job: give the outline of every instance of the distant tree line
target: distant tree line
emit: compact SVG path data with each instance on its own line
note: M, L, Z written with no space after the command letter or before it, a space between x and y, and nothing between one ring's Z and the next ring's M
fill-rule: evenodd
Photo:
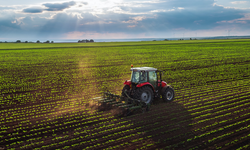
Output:
M54 41L51 41L51 42L48 40L44 42L40 42L38 39L36 42L28 41L30 42L27 41L21 42L21 40L17 40L16 42L9 42L5 41L5 42L0 41L0 43L54 43Z
M78 43L83 43L94 42L94 40L93 39L87 40L88 39L84 40L78 40Z

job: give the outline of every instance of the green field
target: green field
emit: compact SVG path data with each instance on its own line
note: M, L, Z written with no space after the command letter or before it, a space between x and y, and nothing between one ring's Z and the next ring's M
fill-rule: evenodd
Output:
M0 146L9 149L118 149L221 149L248 149L250 141L249 127L250 129L250 40L204 40L170 41L130 42L84 43L0 43L0 90L0 111L1 115ZM163 80L174 87L176 93L175 100L170 103L163 103L161 99L155 101L149 112L135 114L129 117L117 118L109 112L99 112L86 106L91 98L99 96L107 89L113 93L120 94L125 80L130 78L130 67L131 63L136 67L147 66L165 70Z

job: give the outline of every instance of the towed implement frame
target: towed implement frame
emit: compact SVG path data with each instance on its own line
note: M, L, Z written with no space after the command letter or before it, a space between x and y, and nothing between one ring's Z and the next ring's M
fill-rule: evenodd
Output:
M104 92L104 95L101 97L92 98L92 101L97 104L99 112L100 111L114 109L116 113L115 115L118 116L127 116L131 114L136 110L140 110L143 112L148 111L150 106L150 104L147 104L143 101L136 99L130 98L126 91L123 93L125 93L127 97L114 94L113 94L109 92Z

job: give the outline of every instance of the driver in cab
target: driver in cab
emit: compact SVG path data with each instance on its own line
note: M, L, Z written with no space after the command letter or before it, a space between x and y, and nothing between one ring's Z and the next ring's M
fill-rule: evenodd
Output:
M147 81L146 76L146 72L141 72L141 82L146 82Z

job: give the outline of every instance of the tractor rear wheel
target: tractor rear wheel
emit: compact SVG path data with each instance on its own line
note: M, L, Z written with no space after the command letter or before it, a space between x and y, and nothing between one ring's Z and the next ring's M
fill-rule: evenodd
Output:
M162 97L165 102L169 102L173 101L175 93L174 94L174 89L171 87L166 87L168 88L164 88L164 90L162 94Z
M126 97L127 97L125 93L126 90L126 92L129 97L131 97L130 92L130 86L129 85L125 85L123 88L121 95L123 96L122 100L126 101ZM129 105L131 102L129 99L128 101Z
M129 95L127 96L130 96L130 86L129 85L125 85L123 88L121 95L125 97L127 97L125 93L124 94L125 90L128 90L125 92Z
M153 98L153 93L152 89L148 86L144 86L142 87L137 89L135 93L135 99L141 100L145 102L146 104L150 104L152 102Z

